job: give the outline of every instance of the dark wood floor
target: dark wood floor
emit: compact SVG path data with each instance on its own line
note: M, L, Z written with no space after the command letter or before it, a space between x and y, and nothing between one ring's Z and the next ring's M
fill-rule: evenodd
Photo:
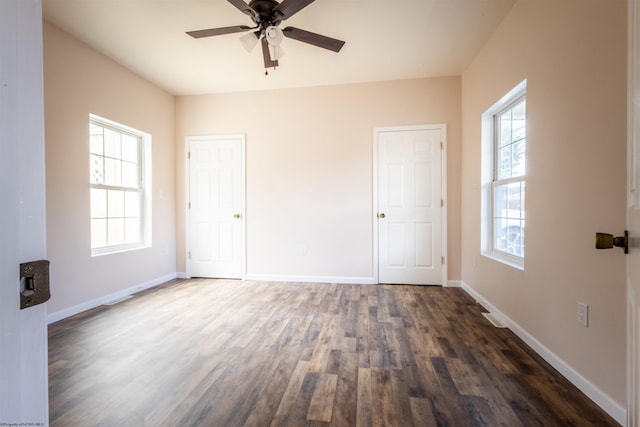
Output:
M217 280L173 281L113 306L104 306L49 325L50 419L52 426L341 426L536 426L617 425L614 421L507 330L494 328L481 314L481 308L461 289L436 287L268 283Z

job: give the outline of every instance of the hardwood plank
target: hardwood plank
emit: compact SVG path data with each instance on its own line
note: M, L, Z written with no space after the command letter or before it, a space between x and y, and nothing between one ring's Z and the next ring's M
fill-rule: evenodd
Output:
M376 403L372 405L372 426L381 426L402 425L396 422L399 418L398 408L394 405L393 391L391 381L391 377L388 369L380 368L371 368L371 400Z
M310 362L306 361L299 361L292 375L291 376L284 394L273 419L272 426L277 426L284 422L289 412L293 410L296 401L301 389L307 373L309 373Z
M355 353L341 352L340 359L339 368L337 372L338 377L336 389L335 401L333 411L332 424L340 426L352 426L356 424L357 412L357 404L358 398L357 394L358 384L358 358Z
M434 426L438 425L437 421L434 415L434 412L431 406L429 399L424 398L420 398L410 397L409 400L411 409L411 413L413 420L413 424L416 426Z
M338 378L338 376L334 374L320 374L313 392L309 406L306 419L308 420L317 421L330 422L332 418L335 397Z
M239 281L231 280L175 280L112 306L102 306L49 326L49 363L50 425L79 427L100 425L179 426L223 425L228 426L296 426L449 425L472 426L586 425L613 426L615 422L508 330L494 328L481 314L482 308L461 289L392 285L352 285Z
M356 411L356 427L368 427L372 426L372 402L371 379L371 368L359 368L358 371L357 390Z

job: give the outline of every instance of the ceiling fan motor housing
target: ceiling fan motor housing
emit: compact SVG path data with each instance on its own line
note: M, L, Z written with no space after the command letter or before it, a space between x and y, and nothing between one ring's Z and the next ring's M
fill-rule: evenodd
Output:
M274 8L280 3L274 0L251 0L249 3L249 7L253 9L259 16L259 20L255 23L261 24L263 28L272 25L278 25L282 19L276 19L276 12L274 12Z

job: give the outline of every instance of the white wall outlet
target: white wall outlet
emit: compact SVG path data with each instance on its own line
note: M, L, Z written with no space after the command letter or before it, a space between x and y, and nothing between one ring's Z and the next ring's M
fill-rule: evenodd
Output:
M589 306L588 305L584 303L578 302L577 305L577 322L586 327L588 327L589 310Z

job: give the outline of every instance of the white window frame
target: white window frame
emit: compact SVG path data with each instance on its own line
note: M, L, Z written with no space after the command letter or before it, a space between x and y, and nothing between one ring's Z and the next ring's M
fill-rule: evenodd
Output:
M90 228L93 219L91 209L91 189L114 190L128 192L135 192L141 194L140 213L140 238L137 242L93 247L93 229L90 238L91 256L98 256L150 247L151 243L151 190L151 145L151 135L141 131L90 113L89 125L96 125L126 135L134 137L139 141L138 152L138 186L125 186L109 185L102 183L94 183L91 176L91 166L89 175L90 199L90 211L89 216ZM88 150L90 159L92 153Z
M526 89L527 83L526 78L482 114L482 170L481 174L482 180L481 209L481 253L485 256L515 268L524 270L525 258L498 249L494 247L494 198L494 189L496 185L513 182L521 182L526 183L526 169L524 175L520 177L497 180L497 167L496 163L497 153L496 117L526 99Z

